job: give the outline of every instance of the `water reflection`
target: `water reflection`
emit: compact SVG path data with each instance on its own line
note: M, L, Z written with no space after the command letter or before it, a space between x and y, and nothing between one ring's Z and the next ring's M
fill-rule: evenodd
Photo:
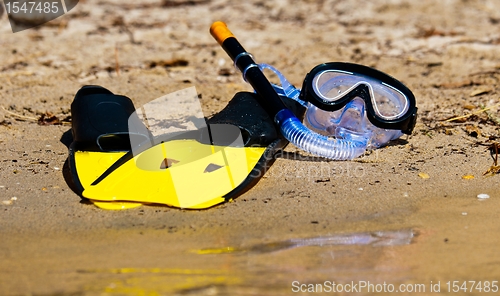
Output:
M303 238L291 239L283 241L259 244L246 247L229 247L206 249L197 250L195 253L202 254L240 253L238 252L256 253L260 254L274 252L294 248L308 246L321 246L344 245L363 245L386 246L401 245L410 244L414 236L414 231L411 229L402 229L404 230L385 231L381 231L358 233L339 234L335 235L309 238Z
M292 281L312 283L321 283L325 281L348 282L354 280L365 280L376 281L390 278L395 281L407 281L407 267L398 260L403 249L395 246L412 244L416 232L411 229L395 230L338 234L307 238L296 238L247 246L234 246L197 250L189 256L184 256L178 253L166 255L167 261L159 260L158 265L164 267L146 268L118 268L78 270L80 276L91 276L99 273L99 281L94 281L86 287L85 293L92 294L96 293L106 295L290 295ZM381 271L385 278L379 278Z

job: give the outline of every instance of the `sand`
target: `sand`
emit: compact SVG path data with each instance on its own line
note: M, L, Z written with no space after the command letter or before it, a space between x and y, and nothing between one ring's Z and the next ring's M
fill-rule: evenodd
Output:
M13 34L5 14L0 19L0 105L4 107L0 120L0 281L0 295L293 295L294 284L363 281L395 284L423 284L429 293L431 284L440 284L442 294L457 281L482 281L483 286L500 279L498 244L499 175L482 176L494 164L488 148L499 136L498 89L500 76L499 43L500 2L496 1L354 1L140 1L81 1L71 12L43 26ZM232 202L198 212L159 206L146 206L125 211L104 211L88 203L72 191L61 173L68 154L68 125L36 124L41 115L50 113L62 121L69 120L70 105L77 90L85 84L96 84L132 98L136 106L185 87L195 86L200 95L204 114L208 117L221 110L237 91L251 91L208 32L211 22L223 19L257 61L275 65L295 84L300 86L306 73L319 63L330 61L353 62L375 67L403 81L416 94L419 118L413 134L352 161L328 161L302 157L306 154L289 144L290 158L280 158L255 187ZM324 243L328 238L377 236L380 231L410 236L409 243L386 240L384 244L352 244ZM308 238L324 238L318 243L302 247L297 241ZM465 118L445 123L446 119L474 113ZM485 193L491 198L479 200L476 195Z

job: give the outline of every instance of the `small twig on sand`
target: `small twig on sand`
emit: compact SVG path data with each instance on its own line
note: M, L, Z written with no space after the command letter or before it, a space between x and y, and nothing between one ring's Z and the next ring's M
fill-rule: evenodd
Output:
M6 110L4 106L0 106L6 113L22 120L31 121L36 122L42 125L71 125L71 122L69 121L64 120L60 120L56 117L50 113L43 114L40 118L38 118L17 114L13 112ZM49 115L54 118L54 122L50 121L46 122L43 120L47 118L44 117Z
M484 108L475 112L465 115L452 118L443 121L445 122L449 122L462 119L467 118L476 114L478 114L489 110L496 107L500 106L500 103L499 103L492 106Z
M21 115L15 113L7 110L2 106L1 107L2 109L9 114L13 116L17 117L21 119L33 121L38 121L38 119L37 118Z
M493 159L493 164L487 171L483 173L483 177L485 175L494 175L499 173L500 171L500 166L498 166L498 152L500 145L499 143L495 142L493 144L489 145L488 150L490 150L490 153Z

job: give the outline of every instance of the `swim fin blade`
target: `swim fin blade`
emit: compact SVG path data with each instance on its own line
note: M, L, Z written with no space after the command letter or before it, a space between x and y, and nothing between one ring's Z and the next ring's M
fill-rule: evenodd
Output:
M151 113L145 108L135 111L129 98L115 95L101 87L87 86L78 92L72 105L74 143L70 147L69 164L78 193L90 200L97 206L106 209L122 209L136 207L142 204L162 204L174 207L190 209L201 209L214 206L237 196L246 191L256 183L274 161L274 154L288 143L277 131L271 119L257 102L255 94L243 92L236 94L227 107L207 121L200 115L201 107L195 112L185 101L165 100L160 100L161 106L177 109L181 106L195 114L194 127L174 132L165 131L165 126L189 126L184 118L182 124L172 124L175 119L165 120L164 112L158 112L159 103L150 107ZM157 136L153 130L155 122L164 122ZM191 97L177 94L176 98ZM155 118L154 110L161 117ZM115 114L112 119L108 114Z

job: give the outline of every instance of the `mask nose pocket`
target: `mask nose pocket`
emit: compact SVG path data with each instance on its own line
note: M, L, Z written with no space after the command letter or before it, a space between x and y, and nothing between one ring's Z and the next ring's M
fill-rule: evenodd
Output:
M339 120L337 125L351 131L358 133L363 133L365 130L365 108L364 101L358 98L356 98L350 102L346 105Z

